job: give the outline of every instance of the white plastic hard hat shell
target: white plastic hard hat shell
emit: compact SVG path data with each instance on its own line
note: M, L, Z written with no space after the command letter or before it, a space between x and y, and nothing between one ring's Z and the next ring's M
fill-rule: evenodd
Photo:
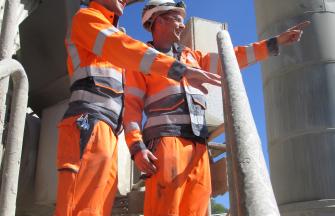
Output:
M151 30L147 28L146 22L150 21L150 20L155 13L160 12L171 11L175 11L179 12L185 19L186 14L185 9L180 7L170 6L165 6L161 4L170 3L176 4L175 3L173 0L149 0L146 5L147 6L157 6L143 12L142 17L142 24L145 29L149 31ZM162 6L159 6L160 5Z
M166 3L175 3L174 0L149 0L146 5L147 6L152 5L156 5L156 6Z

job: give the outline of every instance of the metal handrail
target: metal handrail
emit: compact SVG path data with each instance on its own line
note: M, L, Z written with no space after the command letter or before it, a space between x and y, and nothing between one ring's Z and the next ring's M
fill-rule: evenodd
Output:
M9 128L4 157L4 161L0 197L0 216L13 216L15 215L19 173L23 139L27 105L28 99L28 87L29 89L28 80L25 71L21 64L17 61L12 59L5 59L0 62L0 80L8 77L12 77L14 88L10 116ZM0 98L1 100L6 98Z
M18 30L18 23L17 19L18 13L17 14L20 3L20 0L6 0L0 34L0 60L7 58L11 58L14 53L14 46L15 36ZM0 100L0 145L2 145L2 138L5 120L6 114L7 109L5 100ZM0 97L3 98L7 95L9 79L8 77L0 80ZM2 155L0 155L0 165L2 160Z
M222 153L226 152L226 144L222 144L213 142L209 142L208 144L208 148L211 150L217 150L222 152Z
M143 187L145 186L145 180L141 179L139 180L134 184L132 185L131 190L132 191L138 191Z

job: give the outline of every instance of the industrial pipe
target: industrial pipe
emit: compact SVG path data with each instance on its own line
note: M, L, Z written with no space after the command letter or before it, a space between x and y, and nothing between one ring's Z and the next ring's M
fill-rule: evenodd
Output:
M217 37L219 54L223 70L222 79L224 106L224 111L226 134L228 167L230 200L231 206L231 212L233 216L276 216L280 215L274 195L262 150L260 141L252 114L240 71L231 40L228 31L224 30L218 33Z
M28 80L25 72L21 64L15 60L11 59L6 59L1 61L0 62L0 80L10 76L12 78L14 87L13 94L10 118L9 127L4 158L4 162L0 198L0 216L15 216L17 191L20 166L20 161L21 155L25 121L28 98Z
M18 12L17 14L20 4L20 0L7 0L5 6L3 21L1 29L0 42L0 59L9 58L13 55L14 51L14 42L18 29Z
M14 52L14 44L15 36L18 30L17 12L20 4L20 0L7 0L5 4L4 16L1 28L0 41L0 60L7 58L11 58ZM6 77L0 80L0 148L3 149L2 137L3 133L6 114L6 97L8 90L9 77ZM0 155L0 166L2 159L2 155Z

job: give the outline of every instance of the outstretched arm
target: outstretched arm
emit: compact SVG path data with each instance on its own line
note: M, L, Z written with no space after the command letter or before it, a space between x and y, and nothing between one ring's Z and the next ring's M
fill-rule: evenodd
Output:
M89 51L93 54L107 60L116 66L124 68L129 72L135 71L139 71L145 74L154 74L170 78L179 81L183 77L187 77L197 81L196 86L199 82L201 83L208 82L219 85L219 77L213 77L205 72L200 70L189 67L173 58L165 55L150 47L143 43L132 38L120 31L114 26L109 21L94 10L86 10L82 9L76 14L73 19L71 36L69 41L67 41L68 47L72 49L68 52L73 55L77 53L76 48L85 49ZM76 54L76 57L72 57L72 64L74 68L80 65L80 56Z
M288 29L282 33L276 36L269 39L253 43L246 46L238 46L234 48L235 52L240 68L242 69L260 61L264 60L271 56L279 55L279 46L284 45L291 45L291 44L299 41L303 33L303 29L307 27L310 23L310 21L305 21L301 23ZM201 52L196 51L195 55L201 63L201 69L209 71L212 73L221 74L221 66L219 58L217 53L209 53L203 56Z

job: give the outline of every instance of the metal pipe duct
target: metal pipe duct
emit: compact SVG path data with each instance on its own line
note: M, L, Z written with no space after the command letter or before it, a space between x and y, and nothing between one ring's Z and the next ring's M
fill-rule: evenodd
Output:
M279 216L279 210L273 192L265 161L263 154L260 140L252 114L234 50L228 31L224 30L218 33L218 48L223 70L222 79L222 87L224 102L224 112L227 144L229 179L229 186L231 209L232 216Z
M313 23L306 29L301 42L289 47L282 48L280 56L269 60L262 64L264 97L265 102L271 177L275 193L282 215L286 216L311 215L316 216L335 215L335 171L334 167L335 161L335 34L335 0L254 0L256 12L258 34L260 38L266 38L276 34L303 20L309 20Z
M14 52L14 42L16 34L18 29L17 14L17 9L20 3L20 0L7 0L5 4L4 16L1 27L0 40L0 60L7 58L11 58ZM0 152L2 152L3 147L2 138L7 110L6 107L6 97L8 90L9 79L10 78L6 77L0 80ZM0 166L2 159L2 153L0 156Z
M14 216L15 214L18 183L23 137L28 97L28 80L22 65L17 61L10 59L5 59L0 62L0 79L11 76L13 80L14 89L11 110L9 129L6 145L2 178L0 198L0 216Z

